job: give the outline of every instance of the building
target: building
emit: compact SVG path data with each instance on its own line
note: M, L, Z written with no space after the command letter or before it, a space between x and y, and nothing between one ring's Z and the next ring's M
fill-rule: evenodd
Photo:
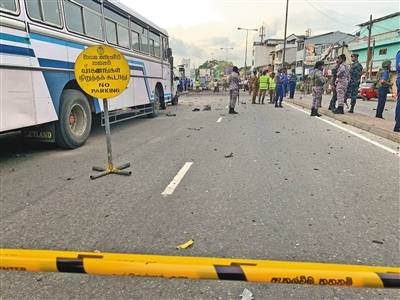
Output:
M289 70L291 70L296 67L297 47L297 42L300 41L304 41L305 36L304 35L300 35L290 34L286 39L285 62L285 67ZM274 70L277 70L282 67L283 53L284 44L282 43L275 46L274 57Z
M300 76L308 75L313 68L316 62L320 60L325 60L328 53L332 55L338 55L342 53L335 53L329 52L331 49L335 49L335 46L342 46L344 50L349 42L353 40L354 36L350 34L345 33L338 31L303 38L305 40L303 42L300 38L297 42L296 63L296 74ZM341 47L336 47L337 50Z
M372 76L374 76L381 67L383 60L392 60L392 70L395 70L395 57L400 48L400 13L398 12L383 17L372 20L371 33L371 42L370 44L372 52L372 59L369 66L372 71ZM367 21L358 25L360 28L354 40L349 44L349 48L353 53L357 53L359 56L359 61L366 70L368 47L368 38L369 32L368 28L371 22ZM395 75L393 71L392 80L394 82Z
M270 53L275 50L275 46L279 44L283 43L283 39L272 39L272 38L266 40L262 42L254 42L253 44L252 59L252 69L256 68L265 67L271 64L272 66L273 62L271 59Z

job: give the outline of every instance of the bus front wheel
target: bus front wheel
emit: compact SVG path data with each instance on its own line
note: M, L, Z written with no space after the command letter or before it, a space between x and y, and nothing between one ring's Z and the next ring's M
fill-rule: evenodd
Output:
M56 125L56 142L61 148L72 149L82 146L88 138L91 130L92 120L92 116L90 106L87 98L80 90L64 90L61 96L59 115L59 120Z

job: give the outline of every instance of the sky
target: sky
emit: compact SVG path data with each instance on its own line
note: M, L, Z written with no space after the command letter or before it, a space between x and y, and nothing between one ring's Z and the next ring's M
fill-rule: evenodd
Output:
M182 58L190 58L193 67L198 65L209 59L228 59L238 66L243 66L245 58L246 32L237 30L238 27L257 29L264 25L266 33L266 38L283 38L285 17L286 0L162 0L135 1L131 0L119 0L134 10L169 32L170 40L170 45L173 50L176 63L181 63ZM294 0L289 0L288 34L304 34L309 27L312 35L338 30L349 33L355 33L358 27L355 25L369 20L370 13L377 18L400 10L400 5L398 0ZM260 41L259 32L249 32L248 52L247 65L251 65L251 53L253 41ZM233 50L221 50L221 48L233 48Z

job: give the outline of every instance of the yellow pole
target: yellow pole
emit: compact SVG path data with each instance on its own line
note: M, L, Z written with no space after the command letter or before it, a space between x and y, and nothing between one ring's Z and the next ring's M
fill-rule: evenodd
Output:
M0 249L0 269L12 271L43 272L58 272L83 273L96 275L141 276L173 278L230 280L240 280L254 282L298 284L308 284L324 286L333 286L367 288L400 288L400 267L367 266L296 262L218 258L147 255L58 251L36 250Z

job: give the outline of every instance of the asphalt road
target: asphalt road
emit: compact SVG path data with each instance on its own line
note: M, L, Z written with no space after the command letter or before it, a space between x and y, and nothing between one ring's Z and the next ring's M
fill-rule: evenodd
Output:
M132 162L132 177L110 176L92 182L89 178L92 166L105 164L105 140L102 128L95 128L87 144L73 151L60 150L50 146L23 144L17 136L0 139L1 213L1 247L156 254L225 257L396 266L400 265L399 234L399 158L386 149L396 149L398 145L353 128L345 127L369 138L369 142L287 105L281 110L268 105L241 104L238 109L241 114L233 116L226 113L227 95L184 95L179 106L169 108L156 119L141 118L112 126L113 149L116 163ZM177 279L114 277L64 274L1 272L1 299L238 299L244 288L248 288L256 299L397 299L398 290L346 289L288 285L266 285L243 282L194 281ZM194 162L171 196L160 195L186 162ZM190 239L196 240L192 248L179 251L174 247ZM211 104L212 111L192 112L195 107L202 109L205 104ZM247 94L240 99L249 103ZM169 117L166 112L177 114ZM233 157L225 158L231 152Z

